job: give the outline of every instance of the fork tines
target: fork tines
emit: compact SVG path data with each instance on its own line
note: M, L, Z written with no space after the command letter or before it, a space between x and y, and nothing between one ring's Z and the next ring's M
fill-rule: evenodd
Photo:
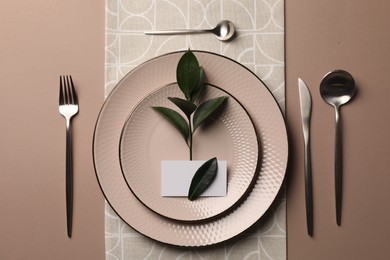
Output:
M72 77L71 75L68 75L64 76L60 76L60 87L61 91L60 92L60 96L59 100L60 104L78 104L77 95L74 86L73 82Z

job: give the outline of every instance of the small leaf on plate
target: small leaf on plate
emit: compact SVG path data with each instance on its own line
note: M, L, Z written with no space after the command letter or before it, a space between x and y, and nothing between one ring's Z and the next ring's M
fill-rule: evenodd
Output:
M200 67L199 73L200 73L199 79L197 84L193 90L192 89L191 96L191 100L189 101L193 102L197 99L199 98L202 93L204 89L205 73L205 72L203 68L204 67Z
M194 130L198 127L218 109L224 102L227 98L227 96L224 96L212 99L211 99L205 102L198 107L194 114L193 120Z
M195 111L196 107L196 105L192 103L191 102L180 98L174 97L168 97L168 99L172 102L185 113L188 118L189 118L191 114Z
M200 167L196 172L191 182L190 189L189 187L188 199L192 201L196 199L211 185L215 178L217 174L218 167L217 158L215 157L207 161L202 165Z
M184 118L177 112L169 108L161 107L152 107L154 110L158 112L163 116L178 130L184 138L186 143L189 137L189 128L188 124Z
M200 73L199 71L200 69L198 61L192 51L188 50L183 55L180 59L178 63L176 72L177 82L181 90L184 94L187 100L192 100L191 95L193 90L197 85L199 81Z

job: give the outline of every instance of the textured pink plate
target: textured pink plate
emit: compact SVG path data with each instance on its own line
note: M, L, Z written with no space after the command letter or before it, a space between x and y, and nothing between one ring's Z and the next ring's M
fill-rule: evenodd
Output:
M119 157L119 145L122 128L130 111L149 93L161 86L175 81L176 66L183 52L175 52L155 58L144 63L126 75L110 93L101 110L96 123L93 144L93 155L96 174L102 190L107 200L120 217L133 228L149 238L165 243L180 246L203 246L219 243L234 237L246 230L260 219L273 202L282 184L287 166L288 152L288 145L287 134L284 119L274 98L265 85L249 70L235 61L219 55L206 52L194 52L200 63L205 69L207 76L207 82L217 86L221 86L245 107L252 119L257 131L260 145L259 154L260 160L259 173L253 187L243 201L238 204L235 210L209 221L192 223L174 221L157 214L146 207L137 199L128 187L121 172Z
M152 106L159 106L168 107L176 111L180 111L167 97L184 97L177 84L173 83L158 89L149 94L138 104L124 124L120 145L120 160L123 174L130 188L138 199L149 208L159 214L176 220L187 221L195 221L204 220L219 215L234 206L245 194L256 175L259 146L254 126L249 116L241 104L226 92L219 88L207 85L204 94L205 100L222 96L229 96L220 114L212 119L212 124L197 129L193 137L193 160L207 160L216 156L219 160L226 160L228 164L228 191L227 196L217 197L202 197L194 201L190 201L185 197L161 197L161 160L189 160L189 148L180 133L168 122L152 109Z

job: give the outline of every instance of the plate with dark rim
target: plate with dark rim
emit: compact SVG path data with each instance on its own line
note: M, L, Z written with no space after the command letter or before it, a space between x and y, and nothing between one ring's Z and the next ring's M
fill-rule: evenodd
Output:
M126 183L121 170L118 150L123 126L131 110L149 93L166 84L176 81L176 70L177 64L184 52L180 51L160 56L143 63L124 76L111 92L105 101L98 116L95 127L93 141L93 158L96 175L103 194L110 205L118 215L130 226L145 236L160 242L173 245L187 247L196 247L217 244L230 239L242 233L256 223L269 208L274 201L282 185L285 175L288 158L288 141L285 120L275 99L264 83L253 73L249 69L237 62L224 56L204 51L193 51L200 63L206 71L207 83L221 87L233 96L243 105L250 116L258 134L259 146L259 161L257 177L247 195L228 213L206 221L191 223L169 219L155 213L138 200Z
M179 132L159 114L151 108L155 106L162 106L177 110L174 104L167 97L176 97L185 98L176 83L171 83L156 90L149 94L136 106L127 119L123 128L120 141L120 163L124 177L129 187L136 197L146 206L158 214L175 220L186 221L203 221L217 216L232 208L245 194L250 187L257 173L259 147L256 132L251 119L242 105L232 96L221 88L206 84L203 96L199 103L222 96L228 96L222 109L210 118L209 123L201 126L194 132L193 141L193 160L206 160L215 157L219 160L227 160L227 196L211 196L201 197L191 202L187 197L161 196L161 161L168 160L179 160L184 161L189 160L189 147ZM194 174L191 172L183 172L182 174Z

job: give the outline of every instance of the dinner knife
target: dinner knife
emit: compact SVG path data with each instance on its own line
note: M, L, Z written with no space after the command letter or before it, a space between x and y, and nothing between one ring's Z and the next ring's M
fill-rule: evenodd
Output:
M304 168L305 190L306 214L307 225L307 229L308 235L312 236L313 232L313 206L312 183L311 161L310 142L310 122L311 116L312 102L310 92L304 81L298 77L299 94L300 102L301 120L303 132L304 142Z

